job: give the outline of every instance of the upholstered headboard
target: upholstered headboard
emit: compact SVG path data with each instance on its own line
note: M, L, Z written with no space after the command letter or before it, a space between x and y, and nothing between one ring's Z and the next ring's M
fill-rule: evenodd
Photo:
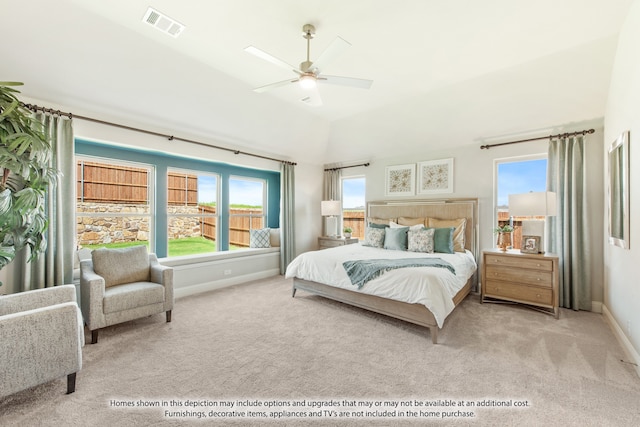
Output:
M448 220L466 218L465 235L465 240L464 245L474 256L477 263L479 255L478 224L478 199L429 199L427 200L412 200L400 201L396 200L382 201L375 201L367 203L367 218L376 218L393 220L397 222L399 218L430 218Z

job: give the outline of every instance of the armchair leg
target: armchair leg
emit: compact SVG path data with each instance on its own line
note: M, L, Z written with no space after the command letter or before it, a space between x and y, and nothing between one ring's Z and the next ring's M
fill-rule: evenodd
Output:
M91 341L92 344L96 344L98 341L98 329L94 330L92 330L91 333L92 340Z
M71 393L75 392L76 382L76 374L75 372L70 374L67 377L67 394L71 394Z
M171 312L173 311L169 310L167 311L166 312L166 322L171 322Z

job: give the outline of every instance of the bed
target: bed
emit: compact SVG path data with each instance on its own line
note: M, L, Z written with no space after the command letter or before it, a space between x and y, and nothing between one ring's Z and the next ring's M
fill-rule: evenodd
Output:
M285 276L293 279L292 297L298 289L334 300L429 328L432 342L437 343L438 329L443 327L445 319L470 292L477 291L478 229L478 199L441 199L435 200L386 201L368 202L365 222L406 226L418 226L422 223L431 228L452 227L455 254L441 253L429 254L369 247L361 243L305 253L296 257L288 267ZM426 268L413 266L389 269L370 280L359 288L347 273L343 263L354 263L360 260L389 260L425 262L423 258L436 258L453 267L455 274L448 268Z

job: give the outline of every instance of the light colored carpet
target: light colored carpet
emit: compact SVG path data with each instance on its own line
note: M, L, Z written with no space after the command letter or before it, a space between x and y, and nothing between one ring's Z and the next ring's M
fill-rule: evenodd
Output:
M512 305L480 304L477 296L469 296L449 317L439 335L439 345L433 345L427 329L357 309L299 291L296 298L291 298L291 281L277 277L176 300L172 323L165 323L163 314L101 330L99 344L84 346L83 369L78 375L76 393L65 396L66 379L57 380L0 400L0 425L30 426L262 425L384 425L447 424L447 420L407 414L431 411L466 411L475 417L449 419L457 425L639 426L640 422L640 381L601 315L563 310L559 319ZM165 410L211 411L221 409L185 407L189 400L275 402L279 405L303 401L307 407L240 408L244 411L310 411L312 402L338 401L342 411L354 417L331 418L328 412L321 418L290 418L273 421L263 418L208 419L165 417ZM343 401L403 402L404 418L391 407L372 407L376 418L358 418L359 408L346 408ZM183 407L150 408L114 406L114 402L139 402L182 403ZM416 407L416 403L434 402L442 404L443 400L474 402L476 407ZM528 407L479 407L478 402L527 401ZM334 411L335 406L313 410Z

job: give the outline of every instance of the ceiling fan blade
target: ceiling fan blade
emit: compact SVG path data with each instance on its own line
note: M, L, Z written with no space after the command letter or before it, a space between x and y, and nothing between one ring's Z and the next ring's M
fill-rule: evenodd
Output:
M253 46L250 46L244 49L245 51L271 63L283 68L294 72L297 74L301 74L301 71L287 63L259 49Z
M318 79L319 82L353 87L357 88L368 89L370 88L373 82L372 80L363 79L346 77L321 75Z
M348 49L351 45L350 43L340 37L336 37L332 43L328 46L311 66L309 71L319 74L326 66L329 63L335 58L341 54Z
M253 92L261 93L280 87L284 86L288 84L294 83L298 81L297 78L293 80L290 79L286 80L273 83L253 89L255 91Z
M322 99L317 88L316 86L316 88L305 90L306 96L301 99L301 101L310 106L316 107L321 106L323 105L322 100Z

